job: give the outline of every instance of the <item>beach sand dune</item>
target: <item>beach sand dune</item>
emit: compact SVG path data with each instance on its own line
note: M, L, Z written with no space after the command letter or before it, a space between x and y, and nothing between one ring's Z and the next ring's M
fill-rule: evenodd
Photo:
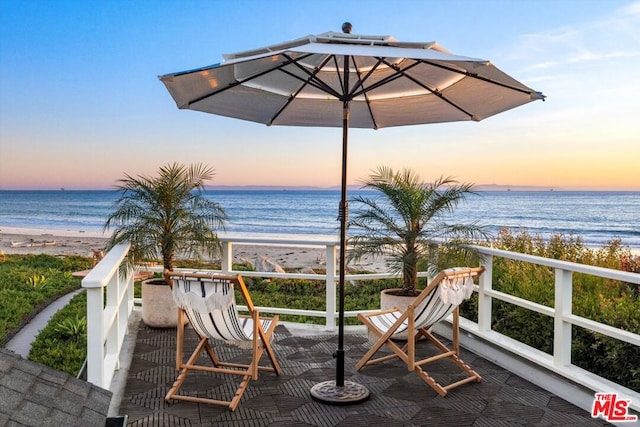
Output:
M6 254L46 254L58 256L78 255L88 257L92 257L92 250L99 250L104 249L107 238L95 234L85 234L78 232L50 231L42 232L35 230L19 230L13 229L6 232L3 228L0 232L0 250ZM295 269L309 268L314 269L324 269L326 265L326 252L324 247L277 246L234 244L233 249L234 262L249 260L254 263L260 258L265 257L284 268ZM386 268L382 259L368 259L361 260L358 264L349 265L349 269L360 269L375 272L385 272Z

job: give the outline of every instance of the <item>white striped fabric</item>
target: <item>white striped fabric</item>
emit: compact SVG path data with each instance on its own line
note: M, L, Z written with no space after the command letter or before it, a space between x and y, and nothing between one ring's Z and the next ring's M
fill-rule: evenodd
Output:
M253 320L248 317L240 317L237 310L232 281L212 276L206 278L180 277L173 277L173 296L177 306L185 310L192 326L200 336L227 341L253 341ZM269 330L271 319L264 319L260 321L264 330Z
M466 295L469 284L473 287L473 282L469 275L451 275L457 270L462 270L467 268L451 268L443 271L448 274L415 309L414 324L415 329L425 328L427 329L444 319L462 302L463 298L455 298L447 303L443 302L442 293L442 289L452 286L458 286L459 280L463 280L464 287L460 290ZM381 314L369 317L374 326L384 333L392 326L403 313L397 309L396 311ZM405 319L402 323L396 330L393 335L396 335L407 331L408 326L408 319ZM445 292L450 291L447 288ZM471 279L470 283L467 278Z

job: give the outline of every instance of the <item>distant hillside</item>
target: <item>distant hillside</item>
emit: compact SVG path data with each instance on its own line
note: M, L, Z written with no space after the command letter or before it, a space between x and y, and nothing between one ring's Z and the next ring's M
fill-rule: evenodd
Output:
M288 190L307 191L339 190L339 187L327 187L305 186L285 186L287 185L280 186L272 185L268 186L260 185L246 185L242 186L220 185L215 185L211 186L205 186L205 190L216 191L284 191Z
M205 186L206 190L213 191L284 191L288 190L295 191L340 191L340 186L321 187L317 186L290 186L284 185L280 186L274 185L250 185L238 186L214 185L212 186ZM536 186L508 185L487 184L476 185L476 189L479 191L547 191L561 190L559 188ZM349 185L348 190L359 190L363 187L359 185Z
M553 187L533 186L511 185L485 184L481 184L475 186L478 191L541 191L547 191L562 190L559 188Z

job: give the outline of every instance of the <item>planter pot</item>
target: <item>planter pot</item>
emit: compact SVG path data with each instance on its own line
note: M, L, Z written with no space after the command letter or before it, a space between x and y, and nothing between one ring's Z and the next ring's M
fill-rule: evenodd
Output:
M401 289L388 289L381 291L380 300L381 309L384 310L396 308L404 312L407 308L414 300L417 297L411 296L393 295L393 292L397 292ZM392 336L393 339L402 340L407 340L407 333L399 333Z
M173 328L177 327L178 319L178 309L174 302L171 289L164 279L150 279L142 282L142 319L145 324L151 327L160 328Z

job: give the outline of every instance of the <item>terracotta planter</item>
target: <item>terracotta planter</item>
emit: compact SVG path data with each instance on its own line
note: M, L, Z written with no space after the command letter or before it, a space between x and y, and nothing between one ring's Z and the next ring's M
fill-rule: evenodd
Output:
M173 328L177 327L178 319L178 309L174 302L171 289L164 279L150 279L142 282L142 319L145 324L151 327L160 328Z
M401 289L387 289L380 292L380 304L382 310L397 308L401 311L405 311L407 308L415 298L414 296L409 296L393 295L392 292L397 292ZM393 339L403 340L407 339L407 333L401 333L393 335Z

